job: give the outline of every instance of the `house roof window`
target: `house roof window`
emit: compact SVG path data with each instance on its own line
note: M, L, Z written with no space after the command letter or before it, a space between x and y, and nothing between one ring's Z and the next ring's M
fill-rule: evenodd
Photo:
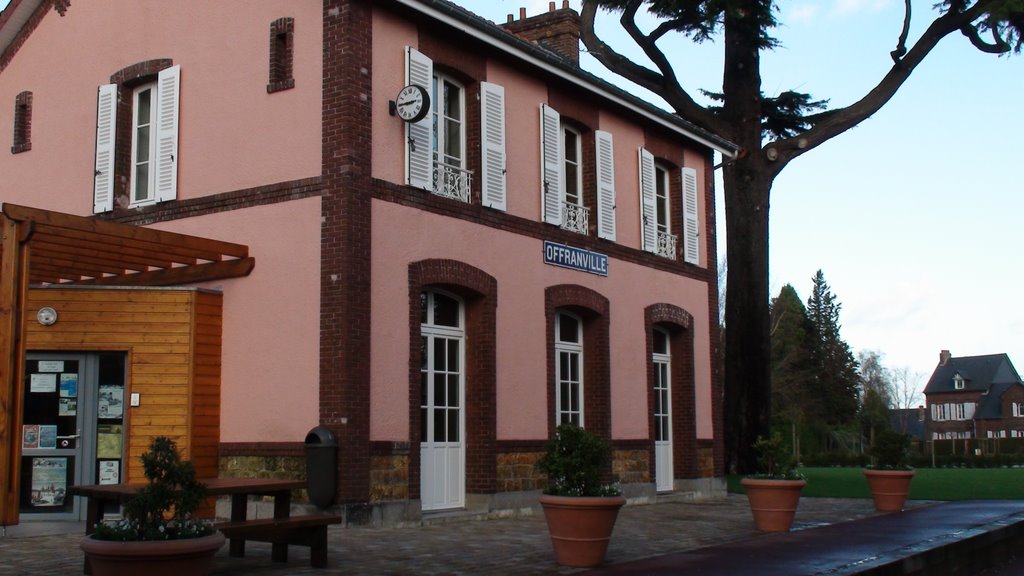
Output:
M954 389L959 390L964 389L964 380L963 376L958 373L953 376Z

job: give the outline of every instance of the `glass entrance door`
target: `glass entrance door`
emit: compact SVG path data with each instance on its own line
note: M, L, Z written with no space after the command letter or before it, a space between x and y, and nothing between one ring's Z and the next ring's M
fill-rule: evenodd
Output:
M78 499L66 496L67 487L79 484L120 482L124 421L125 355L119 353L63 354L29 353L26 360L22 410L20 495L19 510L22 519L83 519L85 511L79 506Z

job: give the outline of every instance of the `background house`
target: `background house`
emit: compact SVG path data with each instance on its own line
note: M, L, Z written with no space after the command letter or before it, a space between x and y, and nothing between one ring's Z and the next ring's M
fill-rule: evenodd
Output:
M124 0L96 3L14 0L0 17L0 107L0 134L11 139L10 152L0 153L0 191L6 235L0 281L0 311L18 319L0 328L11 369L1 374L0 462L20 468L15 480L1 479L2 516L81 515L74 501L50 508L31 502L36 464L53 464L66 484L139 479L137 455L153 434L169 434L212 475L304 475L302 439L314 425L329 428L339 443L337 503L352 521L406 521L434 511L488 512L523 508L542 482L531 466L558 423L574 421L613 441L614 463L609 473L634 498L655 499L660 494L714 495L724 493L720 380L715 368L718 304L713 165L737 153L735 145L578 69L578 15L566 6L498 26L443 0L280 0L206 3L188 8L157 0ZM83 429L82 439L57 448L24 447L24 426ZM59 384L76 381L75 412ZM119 419L110 418L112 397L121 399Z
M940 352L939 363L928 382L924 392L926 398L928 435L930 440L991 438L1024 438L1024 384L1006 354L959 357L953 357L947 349Z

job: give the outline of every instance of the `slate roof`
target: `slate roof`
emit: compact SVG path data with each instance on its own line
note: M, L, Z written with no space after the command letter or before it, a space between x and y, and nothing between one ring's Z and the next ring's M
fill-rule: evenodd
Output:
M987 392L994 384L1003 384L1020 383L1021 379L1009 359L1008 355L1004 353L990 355L959 357L952 357L943 365L937 366L924 390L925 394L948 392L973 391ZM956 374L960 374L964 380L964 388L960 390L955 390L953 378Z
M924 390L924 394L955 392L983 392L974 416L975 419L1002 419L1001 400L1004 393L1014 385L1024 386L1020 376L1011 363L1008 354L999 354L951 358L943 365L937 366ZM958 373L964 380L964 388L960 390L954 388L954 378Z
M671 112L666 111L595 75L570 62L554 50L544 47L542 43L535 44L525 40L494 23L448 0L415 0L415 4L423 5L434 9L477 31L493 38L510 47L528 54L558 69L560 75L574 77L620 99L693 135L702 138L720 151L733 155L738 154L739 146L714 133L699 126ZM398 0L398 4L407 4L410 0Z
M919 408L911 408L909 409L896 409L890 410L889 416L892 429L898 432L904 432L912 436L917 440L925 440L927 436L925 428L925 422L919 419Z

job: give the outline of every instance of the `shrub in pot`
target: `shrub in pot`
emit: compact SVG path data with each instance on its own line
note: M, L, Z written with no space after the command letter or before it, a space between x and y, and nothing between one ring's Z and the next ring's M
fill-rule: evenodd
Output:
M911 439L908 435L886 430L877 435L871 453L874 464L864 470L875 505L876 510L882 512L897 512L903 509L915 471L909 465L909 460Z
M141 458L147 483L124 505L124 519L108 523L104 522L97 525L93 534L84 538L80 545L86 555L86 561L95 576L119 575L123 574L157 576L188 574L202 576L210 572L214 555L226 539L207 522L194 519L193 515L207 494L204 486L197 481L192 462L182 460L173 439L161 436L153 439L148 450Z
M746 492L757 529L764 532L785 532L791 528L802 490L806 483L804 477L796 471L794 459L778 434L774 434L769 438L759 437L753 447L758 457L758 469L756 473L742 479L741 484Z
M618 487L602 484L602 475L611 461L611 449L607 442L596 435L573 424L561 424L556 430L555 437L546 444L544 456L537 462L537 469L547 476L548 484L540 498L547 522L557 562L562 565L576 567L592 567L603 563L618 511L626 503Z

